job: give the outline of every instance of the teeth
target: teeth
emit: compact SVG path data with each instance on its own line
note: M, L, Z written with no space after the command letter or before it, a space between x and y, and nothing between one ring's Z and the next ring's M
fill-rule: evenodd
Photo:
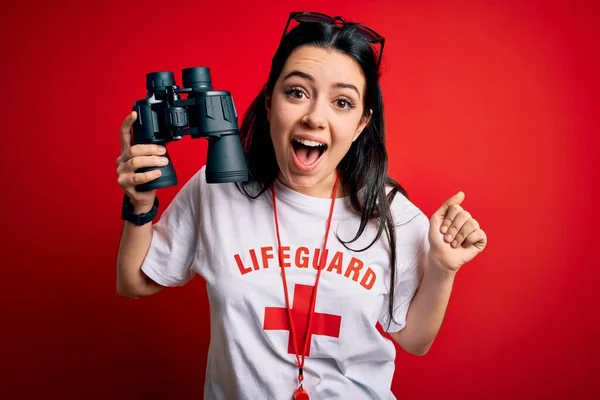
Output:
M306 146L314 147L325 146L325 144L316 141L304 139L294 139L295 141L300 143Z

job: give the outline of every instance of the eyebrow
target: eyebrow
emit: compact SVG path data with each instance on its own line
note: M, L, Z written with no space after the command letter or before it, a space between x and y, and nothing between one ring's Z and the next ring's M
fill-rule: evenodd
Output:
M298 70L294 70L286 75L283 80L284 81L294 76L306 79L312 82L316 81L313 76L307 73ZM335 88L347 88L355 91L360 99L361 95L357 87L352 84L339 82L332 85Z

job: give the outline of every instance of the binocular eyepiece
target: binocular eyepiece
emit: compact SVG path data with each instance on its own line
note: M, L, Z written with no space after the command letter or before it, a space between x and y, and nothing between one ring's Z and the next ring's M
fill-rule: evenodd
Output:
M167 71L152 72L146 75L146 84L147 94L145 98L134 103L133 110L137 112L138 117L133 125L133 144L159 144L165 146L168 142L179 140L185 135L191 135L192 139L205 138L209 140L206 167L206 183L218 183L248 181L248 172L245 158L240 141L237 114L231 94L225 90L213 90L209 67L190 67L182 70L182 88L177 86L173 72ZM141 168L135 172L145 172L151 170L160 169L162 174L159 178L136 187L137 191L147 191L177 185L177 179L174 167L167 152L164 156L170 159L166 166Z

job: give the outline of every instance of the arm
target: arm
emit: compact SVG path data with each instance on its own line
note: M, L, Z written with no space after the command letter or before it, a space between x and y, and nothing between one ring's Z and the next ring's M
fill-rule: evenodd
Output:
M155 294L167 286L175 286L183 284L192 277L189 267L195 254L197 213L198 179L187 182L174 198L156 224L150 222L141 226L125 221L123 226L117 259L117 292L124 297L137 298ZM131 146L130 129L137 116L134 111L125 118L121 128L122 153L117 160L118 183L129 197L133 205L135 213L147 212L152 208L157 190L137 192L136 185L149 182L161 176L160 168L144 172L135 172L142 167L159 167L169 164L164 146L138 144Z
M447 309L456 273L461 267L483 251L487 244L487 236L478 223L470 214L460 206L465 197L464 192L459 192L446 201L431 217L427 238L429 245L429 249L418 263L423 269L424 273L419 287L408 309L406 326L402 330L390 335L404 349L412 354L423 355L427 353L440 329Z
M121 155L116 159L117 166L118 183L127 194L134 205L134 213L148 212L152 207L156 193L156 191L138 193L135 189L136 185L148 182L160 176L160 170L138 173L136 172L140 167L165 166L169 161L161 156L166 153L165 147L154 145L131 145L131 126L137 118L137 112L131 112L124 120L120 128L121 146ZM142 265L152 241L152 221L142 226L125 221L123 227L117 258L117 293L125 297L133 298L150 295L159 292L162 287L147 277L142 271Z
M155 294L162 290L164 287L153 281L142 271L141 267L145 257L150 247L152 236L152 221L142 226L137 226L129 221L124 221L117 259L117 291L119 295L130 298L137 298ZM135 209L134 213L148 212L149 208L145 209Z
M425 355L430 348L441 327L448 305L454 281L455 272L449 270L427 256L424 262L423 277L419 287L408 309L406 325L401 331L390 333L391 337L406 351L414 355Z

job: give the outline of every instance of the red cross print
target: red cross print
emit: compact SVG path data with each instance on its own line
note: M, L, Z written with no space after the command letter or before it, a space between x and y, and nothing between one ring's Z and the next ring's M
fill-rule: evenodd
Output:
M311 297L314 286L296 284L294 288L294 296L291 311L297 337L298 352L301 352L306 334ZM311 326L311 330L307 345L306 356L310 356L310 346L312 335L323 335L338 338L341 324L341 316L337 315L317 313L315 309ZM287 312L286 308L270 307L265 307L264 330L285 330L290 331ZM288 354L295 354L291 333L290 332L288 344Z

